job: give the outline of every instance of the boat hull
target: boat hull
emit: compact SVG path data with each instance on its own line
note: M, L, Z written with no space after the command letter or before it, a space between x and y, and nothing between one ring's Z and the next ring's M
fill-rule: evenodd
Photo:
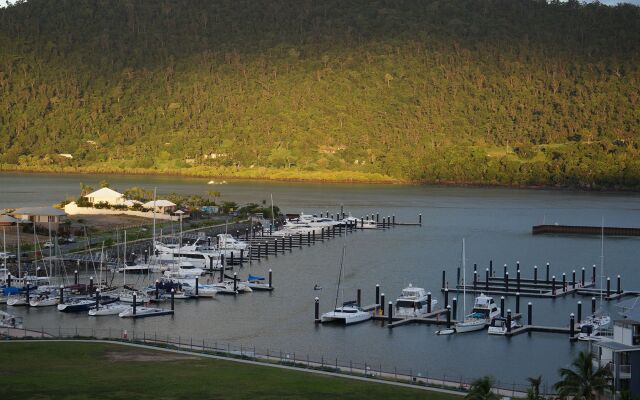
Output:
M455 325L455 329L457 333L464 333L476 331L481 330L485 328L487 324L486 321L481 321L475 322L477 321L459 323Z
M346 325L351 325L359 323L364 322L371 319L371 315L368 313L362 313L347 315L344 313L329 312L321 316L321 323L334 323Z

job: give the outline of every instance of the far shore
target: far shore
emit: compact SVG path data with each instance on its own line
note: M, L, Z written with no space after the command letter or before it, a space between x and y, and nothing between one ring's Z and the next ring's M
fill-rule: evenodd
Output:
M619 193L640 193L640 188L616 187L586 187L555 185L504 184L489 182L438 181L415 181L396 178L376 173L369 173L345 170L339 171L308 171L281 169L258 168L254 169L235 169L230 173L231 168L215 169L192 168L173 170L145 169L140 168L126 169L107 167L102 169L98 167L64 167L53 169L34 166L29 167L4 164L0 164L0 173L35 173L93 175L154 176L171 176L189 178L198 178L214 180L273 182L351 184L382 185L421 185L439 187L500 188L536 190L552 190L582 192Z

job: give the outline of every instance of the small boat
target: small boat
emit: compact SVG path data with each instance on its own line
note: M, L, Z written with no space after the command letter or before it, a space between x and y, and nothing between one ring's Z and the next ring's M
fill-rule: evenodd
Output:
M112 303L96 308L95 306L90 309L88 313L89 316L98 316L117 315L131 307L129 305L118 303Z
M133 296L135 292L136 298L136 304L143 304L147 302L150 300L149 296L141 292L135 291L126 291L119 294L118 293L118 298L120 302L129 303L133 303Z
M149 271L149 265L145 265L127 262L124 266L118 268L117 271L118 273L137 274L147 274Z
M245 284L241 282L237 282L234 291L234 284L233 280L225 280L224 282L216 283L207 286L217 289L217 292L221 294L230 294L249 293L253 291L252 289Z
M129 307L123 311L118 314L120 318L131 318L146 317L166 315L173 314L173 310L169 310L160 308L142 307L136 307L134 314L134 307Z
M31 299L29 303L30 307L41 307L54 306L59 303L59 297L53 295L47 294L41 294L36 297Z
M9 328L22 328L22 319L13 315L0 310L0 327Z
M27 300L26 295L19 294L21 295L13 295L8 297L6 302L7 306L27 306L29 305L29 301Z
M357 306L355 301L343 303L343 306L335 308L333 311L322 314L321 318L321 322L324 323L336 322L348 325L366 321L371 319L371 313L363 310Z
M507 325L507 319L503 317L497 317L491 320L488 330L488 334L497 335L504 335L508 332ZM518 328L519 326L516 321L512 320L511 323L511 330Z
M323 287L318 285L319 284L315 284L314 286L314 290L316 291L319 290L323 290Z
M246 282L240 282L253 290L264 291L269 291L273 290L273 286L272 286L265 282L266 279L264 277L258 276L249 275Z
M450 335L456 333L456 330L453 328L447 328L440 330L436 331L436 335Z
M78 312L87 311L95 304L95 300L83 298L73 299L67 302L58 304L57 307L58 311L65 312Z
M418 317L427 315L429 308L427 304L429 297L425 289L417 287L413 287L411 283L409 286L403 289L400 296L396 301L396 315L403 317ZM431 298L431 309L432 311L437 303L437 300Z

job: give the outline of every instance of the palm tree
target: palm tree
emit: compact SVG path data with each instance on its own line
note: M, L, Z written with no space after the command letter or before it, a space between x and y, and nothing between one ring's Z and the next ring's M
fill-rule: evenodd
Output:
M542 376L537 376L539 377L531 377L527 378L527 379L531 386L527 393L527 398L530 400L538 400L541 398L540 395L540 387L542 380Z
M498 395L492 391L494 383L494 379L490 376L486 376L473 381L468 393L465 397L465 399L470 400L497 400L501 398Z
M573 369L565 368L561 368L559 372L562 379L554 385L560 398L571 397L576 400L593 400L610 388L611 377L611 373L608 369L602 368L598 368L594 370L593 363L589 352L581 352L576 359L572 362Z

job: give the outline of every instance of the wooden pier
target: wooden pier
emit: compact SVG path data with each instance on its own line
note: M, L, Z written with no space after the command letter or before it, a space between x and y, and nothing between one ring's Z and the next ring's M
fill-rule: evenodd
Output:
M590 235L599 236L603 234L606 236L618 236L622 237L635 236L640 236L640 228L607 227L593 226L582 226L560 225L550 225L547 224L543 225L536 225L532 227L532 235L545 234L557 234L580 235Z

